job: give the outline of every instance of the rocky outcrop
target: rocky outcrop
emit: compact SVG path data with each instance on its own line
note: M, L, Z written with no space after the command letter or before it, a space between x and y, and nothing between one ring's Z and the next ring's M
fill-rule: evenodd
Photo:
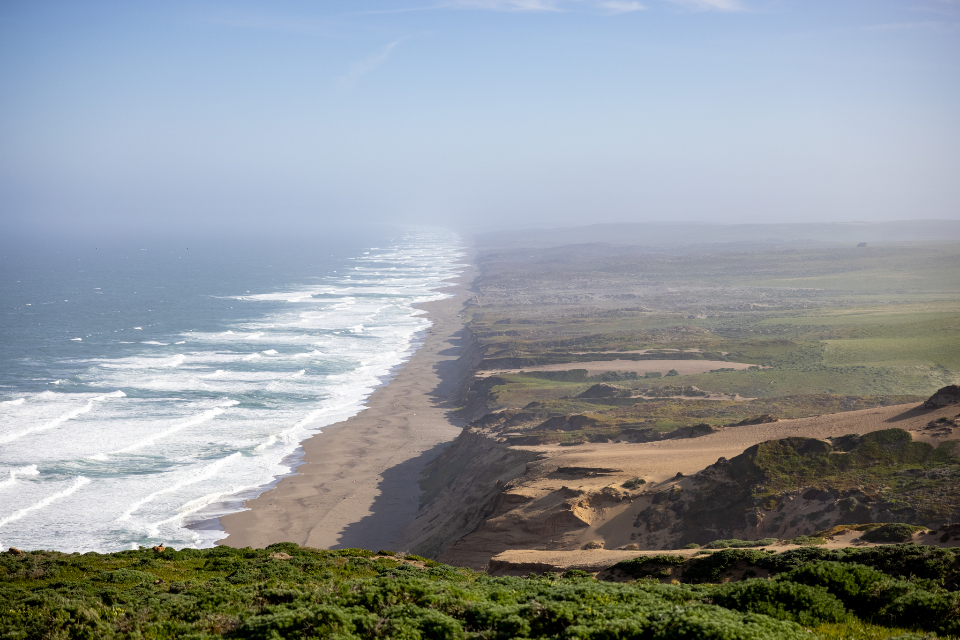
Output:
M577 398L594 399L598 399L624 397L628 397L631 393L631 391L618 386L606 383L597 383L578 395Z
M936 409L956 404L960 404L960 385L950 385L940 389L927 400L923 403L922 407L929 410Z

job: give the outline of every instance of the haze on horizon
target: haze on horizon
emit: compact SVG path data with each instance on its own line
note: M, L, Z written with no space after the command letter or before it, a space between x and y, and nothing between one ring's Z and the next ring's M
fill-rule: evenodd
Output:
M960 218L960 0L392 0L243 2L83 3L9 0L0 7L0 214L8 230L182 224L211 228L271 224L287 228L353 221L443 224L467 230L515 225L526 227L657 220L744 222Z

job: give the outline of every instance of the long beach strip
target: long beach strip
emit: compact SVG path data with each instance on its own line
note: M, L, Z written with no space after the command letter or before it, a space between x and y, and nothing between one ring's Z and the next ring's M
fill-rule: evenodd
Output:
M355 416L327 428L303 443L303 462L292 476L282 479L276 487L245 503L246 510L219 519L228 536L217 543L235 547L262 547L283 540L317 548L358 547L371 549L392 548L398 541L401 528L416 517L420 493L418 482L423 467L457 436L464 424L452 415L454 394L460 378L456 361L460 354L463 324L460 315L474 274L469 267L442 290L452 297L419 305L433 322L420 348L398 372L396 378L374 392L367 403L367 408Z

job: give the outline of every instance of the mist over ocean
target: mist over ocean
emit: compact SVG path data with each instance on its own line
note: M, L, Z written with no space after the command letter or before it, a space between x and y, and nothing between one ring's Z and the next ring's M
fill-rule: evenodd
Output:
M440 229L375 227L279 241L236 244L182 240L158 242L77 240L71 243L7 245L1 255L0 303L0 548L114 551L162 542L175 546L209 546L223 534L208 524L216 516L234 511L296 465L298 444L324 427L358 413L369 394L409 356L429 323L412 305L442 297L443 280L457 274L461 247L458 235Z

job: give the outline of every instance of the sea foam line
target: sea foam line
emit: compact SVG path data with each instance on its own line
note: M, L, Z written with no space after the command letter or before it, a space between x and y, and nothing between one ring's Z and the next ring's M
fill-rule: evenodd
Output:
M20 519L33 511L39 510L62 498L67 497L91 481L85 477L79 475L71 487L59 492L53 494L28 507L26 507L0 520L0 527Z
M204 508L209 505L230 495L246 490L257 488L258 484L248 486L234 486L222 491L211 493L187 502L177 509L176 515L148 526L148 532L151 537L158 536L160 527L164 525L180 521L185 517Z
M189 420L175 425L163 431L154 434L140 441L121 449L109 453L126 453L140 449L183 429L201 424L225 412L228 407L239 404L239 401L230 401L220 406L202 413Z
M15 485L17 475L38 475L39 473L36 465L29 465L27 466L11 469L9 470L10 478L1 482L0 483L0 489Z
M141 499L133 503L117 520L117 522L125 521L131 518L133 513L138 509L161 495L173 492L216 475L219 470L228 463L243 455L239 452L234 453L214 462L201 469L191 477L180 482L156 491Z
M17 433L8 434L0 437L0 443L8 443L33 433L44 431L54 428L68 421L88 412L93 408L95 403L100 402L112 397L125 397L125 393L121 391L117 391L112 393L95 397L88 401L86 405L68 412L47 423L26 429Z
M254 448L254 452L259 452L271 446L280 440L287 444L299 441L295 436L309 425L326 415L335 414L345 410L349 408L357 402L355 400L347 399L323 408L317 409L310 412L303 418L290 427L277 434L270 434L266 440ZM315 433L321 433L319 430Z

